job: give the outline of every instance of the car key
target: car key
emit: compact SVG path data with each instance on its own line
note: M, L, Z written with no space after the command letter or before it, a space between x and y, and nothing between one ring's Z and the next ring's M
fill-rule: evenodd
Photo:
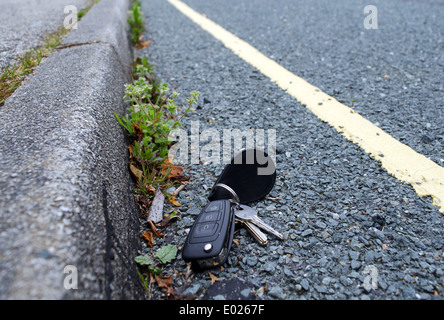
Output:
M199 214L190 230L183 248L182 257L185 261L191 262L196 269L204 269L222 265L226 260L231 247L234 231L234 225L235 221L234 216L234 204L229 200L216 200L209 203Z
M238 222L242 224L255 239L260 245L266 245L268 242L267 236L257 227L253 224L247 221L240 219L236 217L236 222Z
M240 205L235 209L235 214L237 218L245 221L253 223L253 224L269 233L273 234L274 235L278 238L282 240L286 238L283 235L267 224L261 219L257 216L257 211L252 208L248 206L244 205Z

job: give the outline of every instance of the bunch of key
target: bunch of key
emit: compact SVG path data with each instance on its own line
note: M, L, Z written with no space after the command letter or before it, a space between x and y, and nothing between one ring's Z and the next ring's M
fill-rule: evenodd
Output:
M232 188L225 184L219 183L212 188L221 187L225 189L231 193L233 197L231 201L234 205L235 221L239 223L244 226L247 230L259 244L264 245L268 243L267 235L263 233L260 229L262 229L268 233L269 233L281 240L284 240L284 236L261 219L260 219L256 210L246 205L240 204L240 200L236 193Z
M262 229L268 233L269 233L281 240L285 239L283 235L259 218L256 210L246 205L236 204L234 209L235 217L235 221L241 223L245 227L258 243L264 246L268 243L267 235L263 233L260 229Z
M227 190L233 195L233 199L213 200L200 212L188 235L182 251L182 256L185 261L191 261L196 269L204 269L222 265L226 260L232 244L235 222L241 223L261 245L266 245L268 241L267 237L261 230L271 233L279 239L283 240L284 236L266 223L258 217L256 210L246 205L241 204L237 195L229 186L219 183L213 187L221 187Z

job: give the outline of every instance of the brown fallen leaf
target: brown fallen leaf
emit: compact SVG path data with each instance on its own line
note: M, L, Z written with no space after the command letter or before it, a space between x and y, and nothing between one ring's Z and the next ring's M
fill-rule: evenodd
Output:
M133 146L131 145L129 145L128 148L130 156L129 158L132 159L134 156L133 150Z
M210 272L209 271L209 275L211 279L211 284L215 284L213 283L220 280L214 275Z
M143 233L141 237L146 241L147 241L147 244L151 247L153 247L154 242L153 239L153 233L148 231L147 231L143 232Z
M144 134L144 133L140 127L137 123L132 123L135 139L136 141L141 142L145 135Z
M183 176L183 168L180 166L173 166L169 175L169 178L177 178Z
M150 220L149 219L148 223L153 231L153 232L157 237L161 238L165 237L165 235L159 231L152 221Z
M238 246L239 244L239 239L233 239L233 242L237 244Z
M139 43L136 48L139 49L143 49L147 47L151 44L151 40L149 40L140 42Z
M171 170L168 175L168 179L173 178L179 178L183 176L183 168L180 166L176 166L172 164L169 158L166 158L160 166L161 166L161 173L162 175L166 175L167 174L169 170Z
M156 192L156 189L150 184L146 186L147 191L154 193Z
M137 181L141 180L142 178L143 172L131 163L129 165L130 171Z
M169 199L170 202L174 205L178 207L181 207L181 204L176 200L174 196L171 196Z
M155 275L155 279L159 287L160 288L165 290L167 297L167 298L173 296L174 294L174 289L172 285L172 283L173 277L171 276L172 275L163 277L158 275Z
M175 178L183 184L190 184L192 183L188 182L190 179L190 177L188 176L179 176Z
M173 211L172 213L168 214L164 214L164 217L163 220L159 223L155 225L162 230L166 228L169 223L176 219L178 219L177 212Z

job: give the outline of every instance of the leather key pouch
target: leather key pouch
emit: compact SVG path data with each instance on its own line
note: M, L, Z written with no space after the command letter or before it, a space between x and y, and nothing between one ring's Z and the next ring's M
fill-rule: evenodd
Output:
M225 199L233 199L233 194L229 192L226 188L217 187L218 184L223 184L229 186L237 195L241 204L248 204L259 200L266 196L272 189L275 183L276 177L276 170L275 165L271 157L265 152L259 149L243 149L241 152L232 158L230 163L226 165L220 176L218 178L208 197L210 201Z

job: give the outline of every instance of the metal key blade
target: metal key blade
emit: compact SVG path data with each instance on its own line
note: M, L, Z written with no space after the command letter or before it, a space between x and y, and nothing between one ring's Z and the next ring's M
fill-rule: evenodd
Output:
M273 228L267 224L261 219L257 216L257 211L252 208L248 206L244 205L240 205L240 206L242 210L236 210L235 213L237 218L250 222L254 224L258 227L273 235L282 240L286 239L283 235Z
M260 245L265 246L268 242L267 236L257 227L253 224L247 221L236 218L236 221L238 221L244 226L245 226L248 231Z

